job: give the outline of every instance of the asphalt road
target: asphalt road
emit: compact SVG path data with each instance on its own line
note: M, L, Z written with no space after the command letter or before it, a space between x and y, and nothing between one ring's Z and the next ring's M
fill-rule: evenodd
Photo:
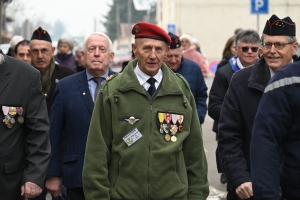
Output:
M220 174L218 174L216 166L215 154L215 150L217 145L217 143L215 139L215 133L212 131L213 121L207 114L205 121L202 126L203 134L203 140L207 159L208 165L208 179L210 187L210 194L207 200L221 200L226 199L226 184L221 184L220 181ZM206 83L208 88L208 92L209 92L213 79L213 77L211 76L204 79ZM121 68L113 68L114 71L118 72ZM48 193L47 200L51 200L51 198L49 194Z

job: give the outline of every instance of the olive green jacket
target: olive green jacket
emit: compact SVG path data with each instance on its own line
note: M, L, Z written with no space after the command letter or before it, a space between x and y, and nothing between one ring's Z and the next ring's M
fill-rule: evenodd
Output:
M197 199L202 200L206 199L209 193L209 188L207 178L207 162L203 146L202 135L195 102L187 82L178 74L173 73L164 63L162 66L163 80L152 98L139 82L134 72L137 60L130 62L123 72L116 75L105 83L98 94L89 130L83 173L83 183L86 200L132 199ZM165 134L160 132L160 125L158 117L158 112L184 115L183 131L176 134L177 142L167 142L164 138ZM124 142L123 137L136 128L143 136L129 146ZM127 120L130 116L140 120L131 125Z

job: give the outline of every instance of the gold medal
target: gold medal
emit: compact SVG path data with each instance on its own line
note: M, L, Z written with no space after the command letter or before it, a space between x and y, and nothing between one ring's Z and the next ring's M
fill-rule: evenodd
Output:
M12 128L12 124L9 123L9 122L5 125L9 128Z
M165 134L165 139L167 142L171 140L169 139L171 139L170 134Z
M177 138L174 134L171 138L172 143L173 142L176 142L177 140Z
M180 125L179 128L180 133L182 130L183 132L183 126L182 125L184 117L183 115L179 115L178 121Z

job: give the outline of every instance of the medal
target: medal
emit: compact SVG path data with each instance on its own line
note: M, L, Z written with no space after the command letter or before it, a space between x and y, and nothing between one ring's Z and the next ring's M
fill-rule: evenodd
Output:
M12 124L16 123L15 122L15 120L12 116L12 118L10 118L9 122Z
M180 125L179 128L180 133L182 130L183 132L183 126L182 125L184 117L183 115L179 115L178 121Z
M171 137L170 134L165 134L165 139L167 142L170 141Z
M22 117L23 111L22 105L21 107L16 107L18 115L19 115L18 120L18 122L21 123L19 124L24 123L24 118Z
M158 113L158 117L160 124L160 133L163 133L164 132L163 125L164 117L164 113Z
M177 138L174 134L171 138L172 143L173 142L176 142L177 140Z
M12 124L9 123L9 122L5 125L9 128L12 128Z
M17 112L16 107L9 107L9 112L8 112L12 117L17 114Z

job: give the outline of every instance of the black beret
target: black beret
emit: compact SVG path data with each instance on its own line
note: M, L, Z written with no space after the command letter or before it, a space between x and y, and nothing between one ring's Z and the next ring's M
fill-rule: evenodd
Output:
M174 35L173 33L169 32L168 35L170 36L171 40L170 49L173 49L181 47L181 42L178 36Z
M273 14L269 20L268 19L264 28L263 33L268 35L275 36L281 36L279 35L286 36L296 36L296 26L295 22L292 21L290 17L285 17L287 18L280 19L275 15Z
M34 31L32 35L31 40L37 39L38 40L44 40L49 42L52 43L51 37L50 36L46 30L43 30L40 26L38 29Z

